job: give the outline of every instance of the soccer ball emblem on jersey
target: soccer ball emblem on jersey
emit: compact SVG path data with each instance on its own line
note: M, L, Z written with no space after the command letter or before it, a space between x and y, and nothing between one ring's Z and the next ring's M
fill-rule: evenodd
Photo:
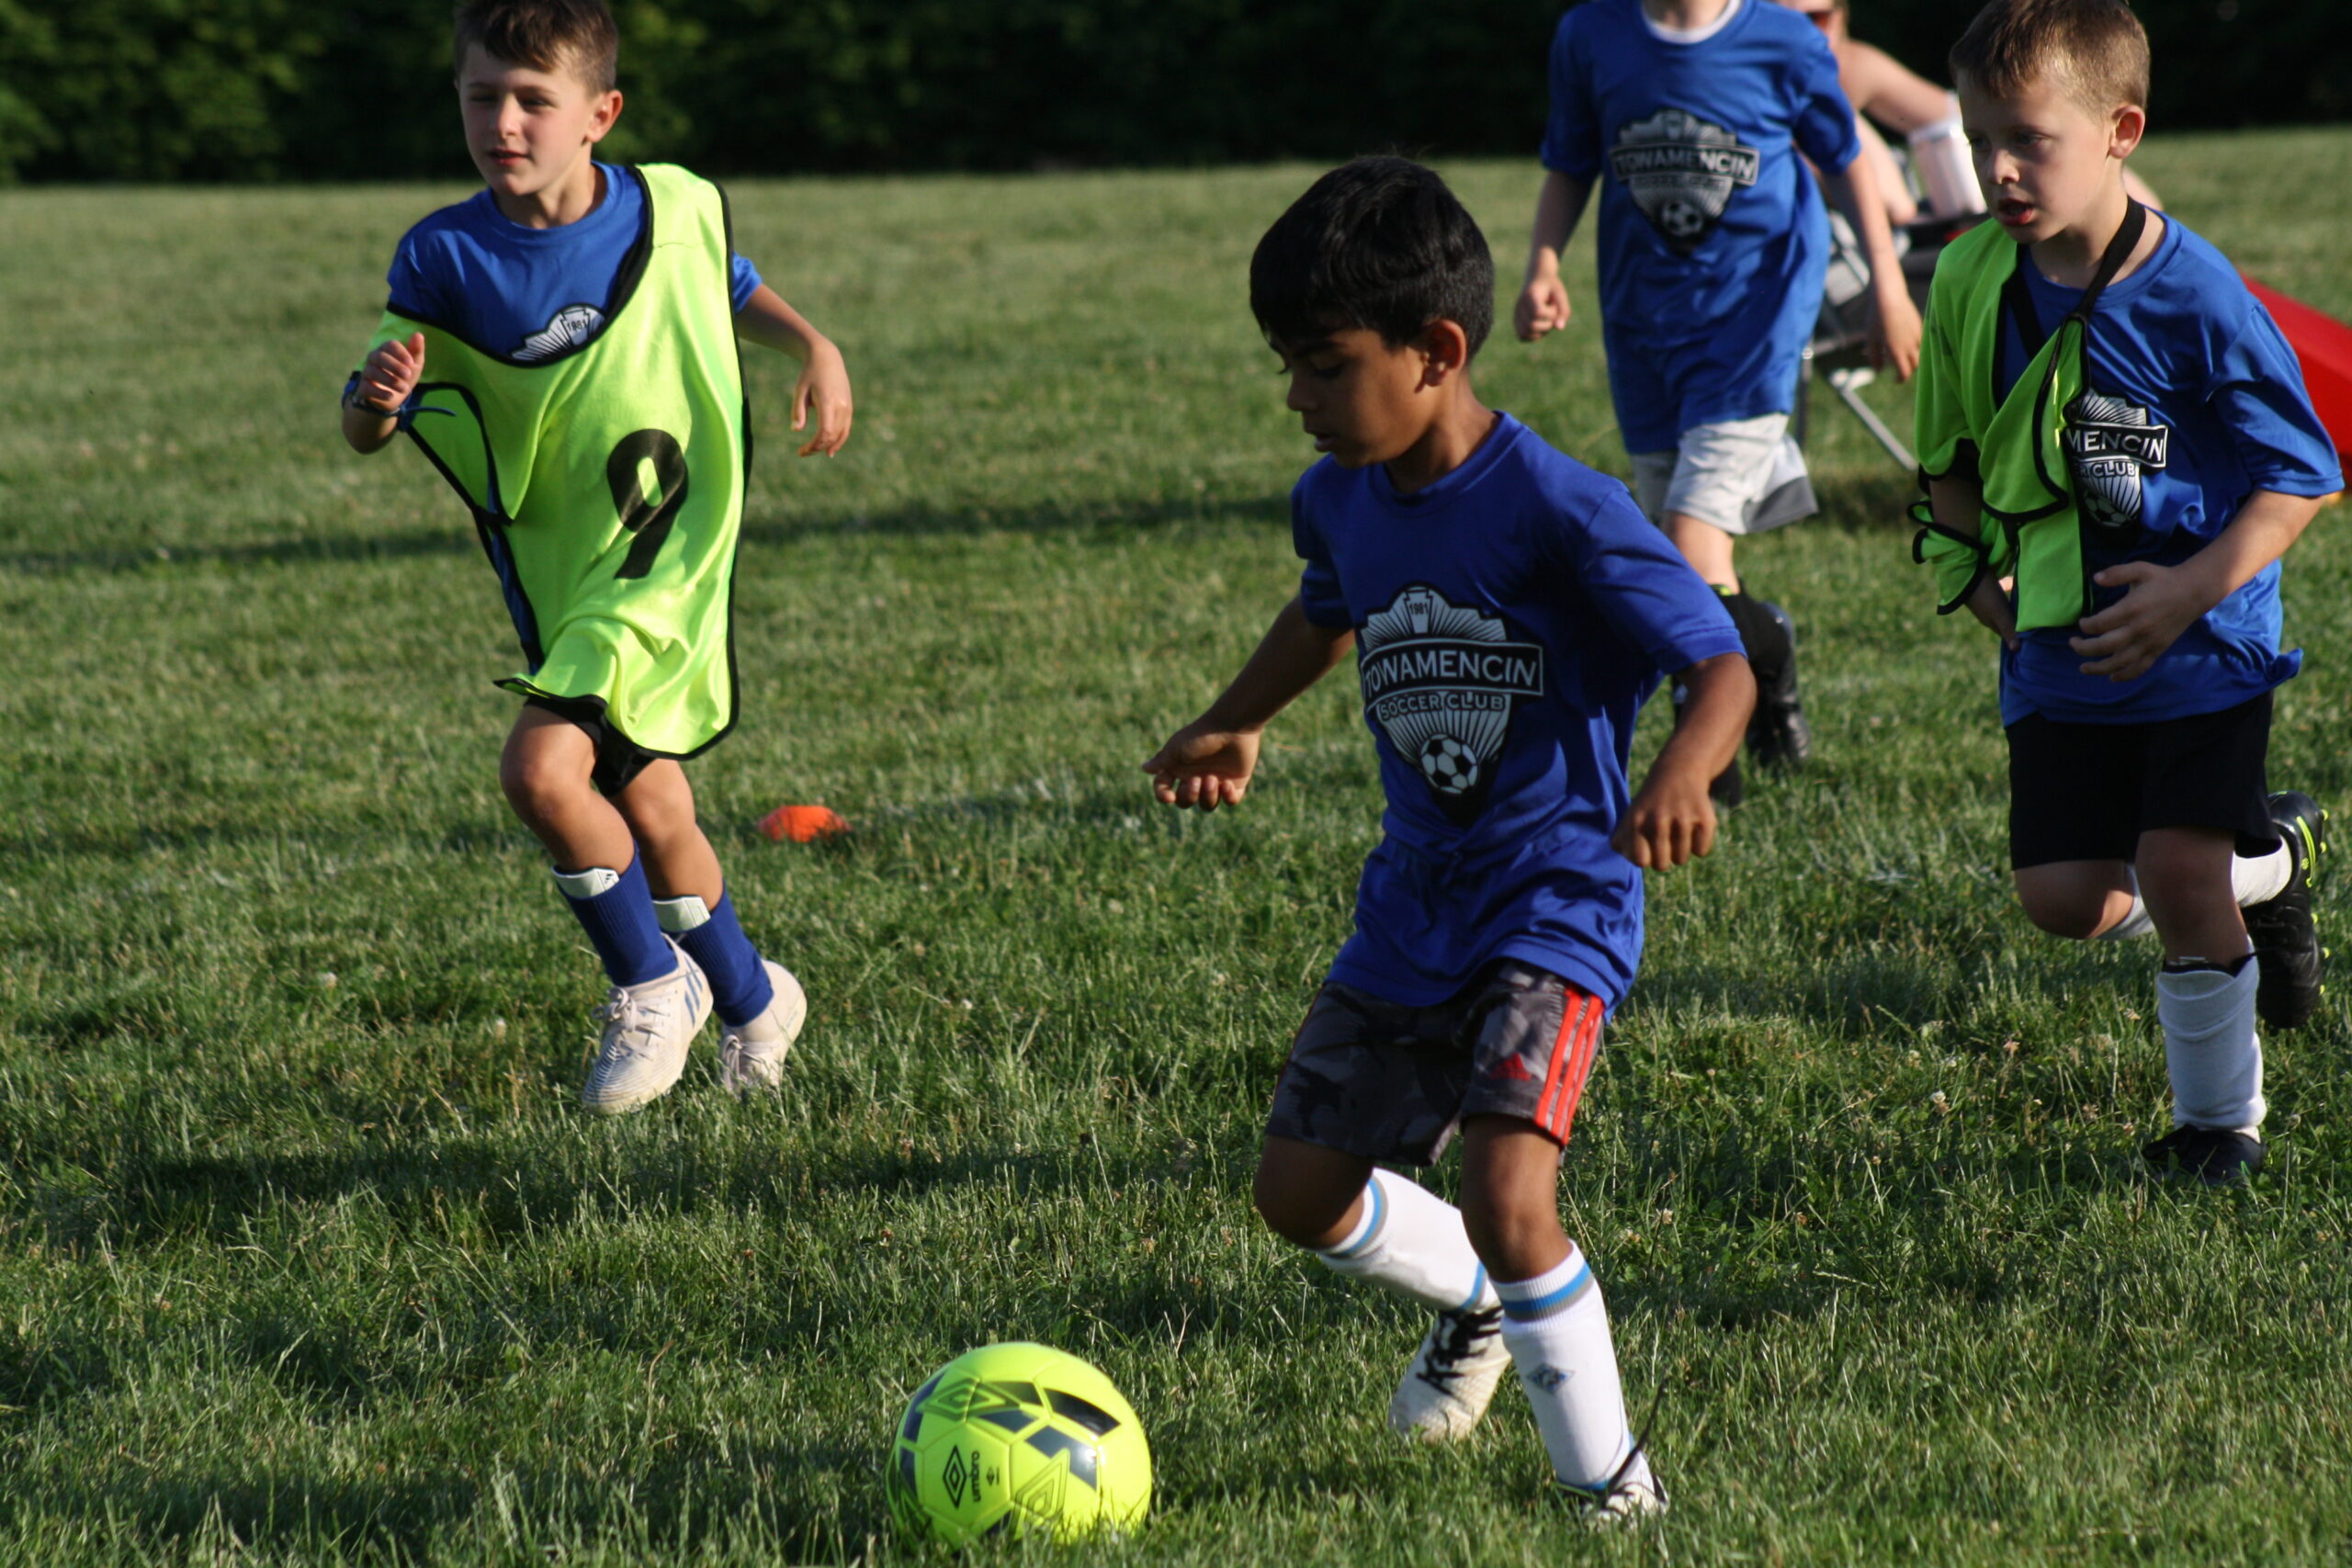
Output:
M1704 233L1709 220L1705 212L1693 203L1679 199L1669 199L1660 203L1655 215L1657 226L1670 239L1684 242L1694 242Z
M1368 716L1401 761L1417 770L1440 808L1453 820L1467 822L1484 807L1508 742L1512 714L1519 702L1544 694L1544 649L1538 643L1515 640L1502 617L1473 604L1455 603L1437 587L1416 582L1397 590L1387 607L1367 615L1359 641L1359 677Z
M941 1369L918 1390L900 1421L884 1472L890 1513L907 1534L959 1548L990 1534L1035 1535L1065 1541L1139 1524L1149 1506L1153 1480L1149 1450L1136 1413L1106 1376L1076 1356L1034 1343L1006 1343L969 1351Z
M1439 735L1430 739L1423 748L1419 761L1425 778L1441 795L1461 795L1475 788L1480 778L1479 759L1461 741L1451 735Z
M1760 152L1740 142L1735 131L1679 108L1665 108L1623 126L1609 154L1611 172L1671 250L1688 256L1715 226L1736 191L1755 186L1760 174Z

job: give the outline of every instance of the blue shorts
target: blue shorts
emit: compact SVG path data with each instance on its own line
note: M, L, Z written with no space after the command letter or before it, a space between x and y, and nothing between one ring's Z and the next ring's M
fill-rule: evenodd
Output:
M1770 341L1711 343L1668 349L1634 333L1605 330L1605 350L1613 406L1628 453L1675 452L1684 433L1693 427L1787 413L1794 410L1803 348L1780 353Z

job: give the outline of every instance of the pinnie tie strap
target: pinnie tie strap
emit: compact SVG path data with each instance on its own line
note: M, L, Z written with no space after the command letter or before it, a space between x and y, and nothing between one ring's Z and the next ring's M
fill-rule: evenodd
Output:
M1948 615L1962 608L1993 570L1993 545L1985 538L1962 534L1934 520L1929 502L1923 499L1911 504L1910 515L1920 526L1912 543L1914 563L1931 566L1937 575L1938 615Z

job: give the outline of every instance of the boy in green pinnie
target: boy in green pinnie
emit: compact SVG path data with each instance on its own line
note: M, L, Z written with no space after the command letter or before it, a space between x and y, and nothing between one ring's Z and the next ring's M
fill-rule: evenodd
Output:
M2157 1171L2232 1184L2263 1168L2263 1057L2256 1027L2295 1028L2318 1008L2322 953L2311 913L2311 871L2325 846L2325 813L2302 793L2267 794L2266 758L2274 689L2297 673L2301 654L2282 649L2278 563L2343 478L2284 337L2221 254L2170 215L2154 214L2129 195L2123 171L2144 130L2150 51L2125 0L1992 0L1951 51L1964 127L1993 219L1945 250L1936 269L1918 383L1917 434L1928 496L1917 552L1936 570L1942 610L1967 609L2000 638L2000 705L2010 753L2010 857L2021 906L2034 924L2061 936L2118 938L2154 931L2165 953L2154 987L2174 1103L2172 1131L2143 1150Z
M592 154L618 115L616 26L603 0L469 0L456 14L454 62L468 147L488 189L417 224L402 240L390 273L390 299L368 355L344 391L343 434L364 455L407 433L471 509L530 669L499 682L524 699L502 757L501 782L513 808L550 853L557 882L613 983L582 1102L605 1113L633 1110L670 1089L710 1011L720 1014L722 1078L735 1088L775 1083L807 1007L796 978L756 953L741 930L680 763L724 738L738 717L729 600L750 445L738 339L789 352L804 364L794 395L794 429L818 418L803 457L838 452L852 425L851 387L840 352L734 255L726 202L718 188L674 166L605 164Z

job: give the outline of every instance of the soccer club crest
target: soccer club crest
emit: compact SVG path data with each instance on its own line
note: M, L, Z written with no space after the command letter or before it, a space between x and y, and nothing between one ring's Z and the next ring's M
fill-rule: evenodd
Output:
M1690 255L1716 225L1735 191L1756 185L1760 168L1760 152L1740 143L1735 132L1680 109L1668 108L1623 126L1610 157L1613 175L1626 186L1636 206L1676 254Z
M1434 588L1418 584L1402 589L1387 608L1369 615L1360 637L1359 677L1368 713L1396 752L1417 770L1435 801L1453 821L1466 822L1483 809L1502 755L1515 704L1544 694L1544 649L1538 644L1512 641L1500 617L1451 603Z
M2097 542L2118 547L2129 547L2139 538L2144 508L2143 475L2165 468L2170 427L2154 423L2149 409L2086 389L2068 404L2064 412L2064 446L2074 482L2079 516Z

